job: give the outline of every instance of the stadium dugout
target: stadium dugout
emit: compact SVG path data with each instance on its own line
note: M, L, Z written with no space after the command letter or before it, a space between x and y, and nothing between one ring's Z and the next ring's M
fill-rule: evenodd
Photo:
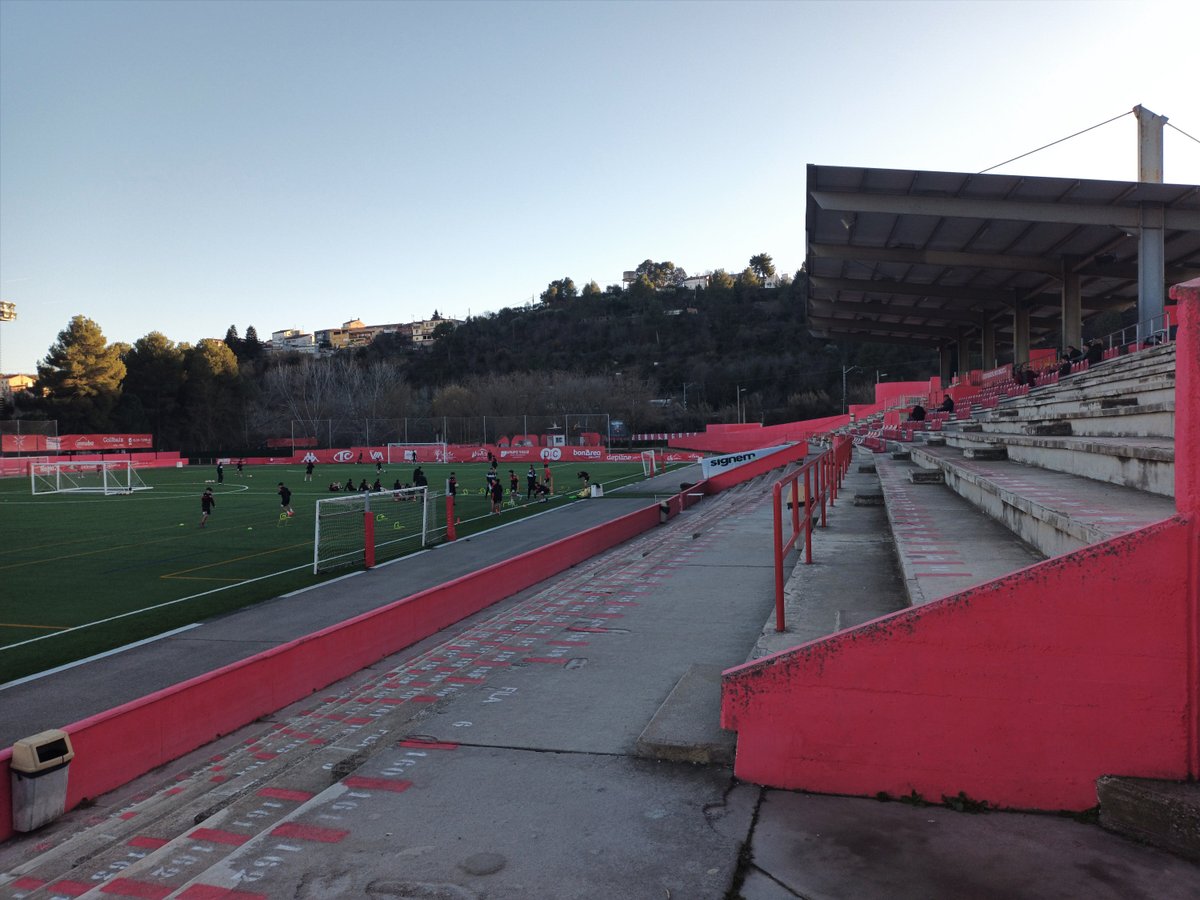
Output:
M938 349L943 384L975 367L988 371L1002 362L1027 363L1034 344L1058 337L1060 347L1081 346L1082 321L1102 311L1137 308L1139 343L1175 326L1165 299L1167 286L1200 277L1200 187L1194 185L811 165L807 168L807 311L811 332L821 337L913 345Z

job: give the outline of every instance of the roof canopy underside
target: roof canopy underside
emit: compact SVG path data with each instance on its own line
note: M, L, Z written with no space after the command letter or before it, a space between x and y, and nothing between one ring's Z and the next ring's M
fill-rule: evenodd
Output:
M991 322L999 336L1012 331L1014 308L1029 310L1031 338L1061 331L1063 278L1078 274L1083 318L1106 309L1122 309L1138 303L1138 237L1143 226L1163 228L1167 285L1200 276L1200 186L808 165L807 238L808 315L811 332L824 337L939 346L981 333L985 323Z

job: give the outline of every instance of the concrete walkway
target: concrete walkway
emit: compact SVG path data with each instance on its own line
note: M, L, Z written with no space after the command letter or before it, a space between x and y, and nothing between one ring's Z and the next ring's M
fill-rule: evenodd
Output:
M696 664L725 667L746 659L773 604L768 481L761 480L706 500L672 522L473 617L314 696L72 813L42 830L0 845L0 897L332 898L380 896L412 900L610 898L1024 897L1181 898L1200 894L1200 869L1070 819L1047 816L957 813L945 808L804 795L738 783L726 766L665 763L636 756L638 736ZM843 567L843 587L859 579L853 566Z

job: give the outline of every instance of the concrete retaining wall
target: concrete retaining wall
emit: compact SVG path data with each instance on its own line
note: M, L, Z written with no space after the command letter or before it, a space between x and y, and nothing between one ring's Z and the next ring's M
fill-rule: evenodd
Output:
M1188 524L1178 517L1028 568L994 582L726 671L721 725L738 731L736 777L774 787L866 796L919 794L932 803L962 793L1000 807L1080 810L1096 805L1095 778L1113 773L1180 779L1189 777L1190 731L1198 720L1188 688L1189 654L1187 577L1178 560L1188 557Z

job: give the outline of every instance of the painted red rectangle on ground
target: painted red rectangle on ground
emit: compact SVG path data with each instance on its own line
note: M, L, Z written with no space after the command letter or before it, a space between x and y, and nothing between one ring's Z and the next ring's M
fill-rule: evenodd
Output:
M607 633L607 629L596 627L591 627L573 626L567 628L567 631L573 632L592 633Z
M72 897L79 896L93 889L94 885L68 880L64 880L55 883L47 889L52 893Z
M229 776L222 774L215 774L208 780L213 783L222 783L228 780Z
M380 698L378 702L384 705L395 705L400 704L404 702L404 700L400 698L389 697L385 698Z
M411 687L425 688L430 686L432 682L426 681L413 681L409 683Z
M257 796L273 799L285 800L296 802L304 802L312 798L314 794L308 791L280 788L270 787L265 787L260 789L256 792Z
M253 754L254 758L261 760L271 760L275 758L279 755L277 752L269 751L260 751Z
M22 877L13 882L10 886L19 890L34 890L44 885L46 883L39 879L28 877Z
M142 835L138 835L129 840L127 844L134 847L153 849L157 849L168 843L167 839L153 837Z
M459 745L457 743L447 742L425 741L412 739L406 739L399 742L398 746L404 748L412 748L438 750L453 750L457 749Z
M198 884L189 887L179 895L179 900L267 900L267 895L257 893L242 891L210 885Z
M527 657L524 661L532 663L563 664L567 661L563 658L535 657Z
M409 702L420 703L435 702L438 698L435 697L422 695L417 697L409 698Z
M223 830L206 828L199 828L187 835L190 839L226 845L239 846L250 840L251 836Z
M351 776L343 779L343 784L352 789L376 790L400 793L412 786L412 781L400 779L394 779L374 778L362 776Z
M142 900L165 900L173 891L173 887L137 881L126 878L115 878L100 888L101 893L125 897L142 898Z
M325 843L337 843L348 837L349 831L295 823L283 823L275 828L270 834L274 837L287 838Z
M345 724L352 725L362 725L370 723L373 720L369 717L356 716L358 717L348 717L343 720Z
M127 820L131 819L139 813L132 811L124 812L118 817L123 820Z
M165 791L164 793L169 796L177 794L182 792L185 789L181 787L174 787Z

